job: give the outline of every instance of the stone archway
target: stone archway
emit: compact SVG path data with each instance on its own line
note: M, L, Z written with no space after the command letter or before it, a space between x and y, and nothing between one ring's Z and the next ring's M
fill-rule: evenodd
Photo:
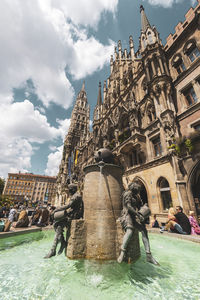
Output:
M135 177L133 181L134 182L138 182L136 183L140 184L141 188L140 194L141 198L143 201L143 203L147 203L148 205L148 197L147 190L145 186L145 184L141 178L139 177Z
M193 199L196 211L197 216L200 217L200 160L193 168L190 174L189 181L189 185L190 195Z

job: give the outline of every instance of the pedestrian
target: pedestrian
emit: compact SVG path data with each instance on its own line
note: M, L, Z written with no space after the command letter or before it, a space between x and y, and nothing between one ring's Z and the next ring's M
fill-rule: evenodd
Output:
M189 214L189 220L191 227L191 234L196 235L200 235L200 226L199 226L197 221L195 217L194 216L194 211L190 211Z
M155 213L153 217L154 219L154 221L152 223L152 228L160 228L158 221L156 217L157 217Z
M9 213L8 218L5 224L4 232L8 232L9 231L12 224L15 220L15 217L17 213L17 206L15 205L14 207L12 206Z
M191 227L190 222L188 218L183 212L183 208L180 206L176 206L176 214L174 215L177 220L178 223L181 227L183 231L183 232L181 233L190 235L191 233Z

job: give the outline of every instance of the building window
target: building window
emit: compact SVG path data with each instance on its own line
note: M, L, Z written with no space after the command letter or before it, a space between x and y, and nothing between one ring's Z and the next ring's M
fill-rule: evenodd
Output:
M174 58L172 60L172 65L176 70L178 74L181 74L184 70L185 72L186 68L182 58L180 54L176 54Z
M186 68L182 60L181 60L180 64L176 66L177 73L180 74L184 71L186 70Z
M196 131L200 131L200 122L198 123L197 123L193 125L190 126Z
M184 52L189 58L191 62L192 62L197 59L200 55L200 52L196 44L196 42L193 38L192 40L190 40L185 44L184 48Z
M162 147L159 135L157 138L156 136L156 138L152 140L153 150L154 150L154 154L157 158L157 156L161 156L162 154Z
M193 87L191 86L183 92L184 95L186 99L188 106L189 106L197 102L198 101L197 96L195 92Z
M200 54L199 49L195 46L190 52L189 50L187 54L191 62L193 62L196 58L200 56Z
M171 196L170 187L168 181L163 177L161 177L158 183L159 188L160 192L161 200L162 200L163 210L168 210L171 206L172 208L172 200Z
M138 165L138 158L137 151L135 150L133 150L129 156L130 167L137 165Z

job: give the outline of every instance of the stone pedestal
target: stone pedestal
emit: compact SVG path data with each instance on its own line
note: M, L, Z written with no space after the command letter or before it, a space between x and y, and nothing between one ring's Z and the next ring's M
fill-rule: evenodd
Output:
M97 164L88 166L84 169L85 173L85 178L83 194L84 210L84 220L72 220L71 233L68 243L67 256L72 259L83 258L101 260L116 260L119 255L121 245L124 233L118 220L121 214L122 204L121 195L123 191L122 178L122 171L120 167L110 164L100 165ZM129 244L129 248L127 254L127 261L130 262L137 260L140 255L138 233L136 230Z
M87 239L86 241L87 233L86 222L82 219L78 220L73 220L71 226L71 230L70 237L68 243L67 251L66 256L71 259L82 259L86 258L86 253ZM137 230L135 229L127 250L125 261L129 263L135 262L140 256L140 252L139 235ZM120 223L118 219L116 222L115 249L115 255L114 259L116 260L120 253L120 249L122 242L124 234ZM99 257L93 257L93 259L99 259Z

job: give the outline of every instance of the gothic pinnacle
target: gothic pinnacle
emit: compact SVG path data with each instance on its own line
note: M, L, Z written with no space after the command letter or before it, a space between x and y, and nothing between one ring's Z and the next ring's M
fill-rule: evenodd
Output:
M147 32L146 31L149 26L150 28L151 26L147 17L145 13L143 5L140 6L141 20L141 28L143 32Z

